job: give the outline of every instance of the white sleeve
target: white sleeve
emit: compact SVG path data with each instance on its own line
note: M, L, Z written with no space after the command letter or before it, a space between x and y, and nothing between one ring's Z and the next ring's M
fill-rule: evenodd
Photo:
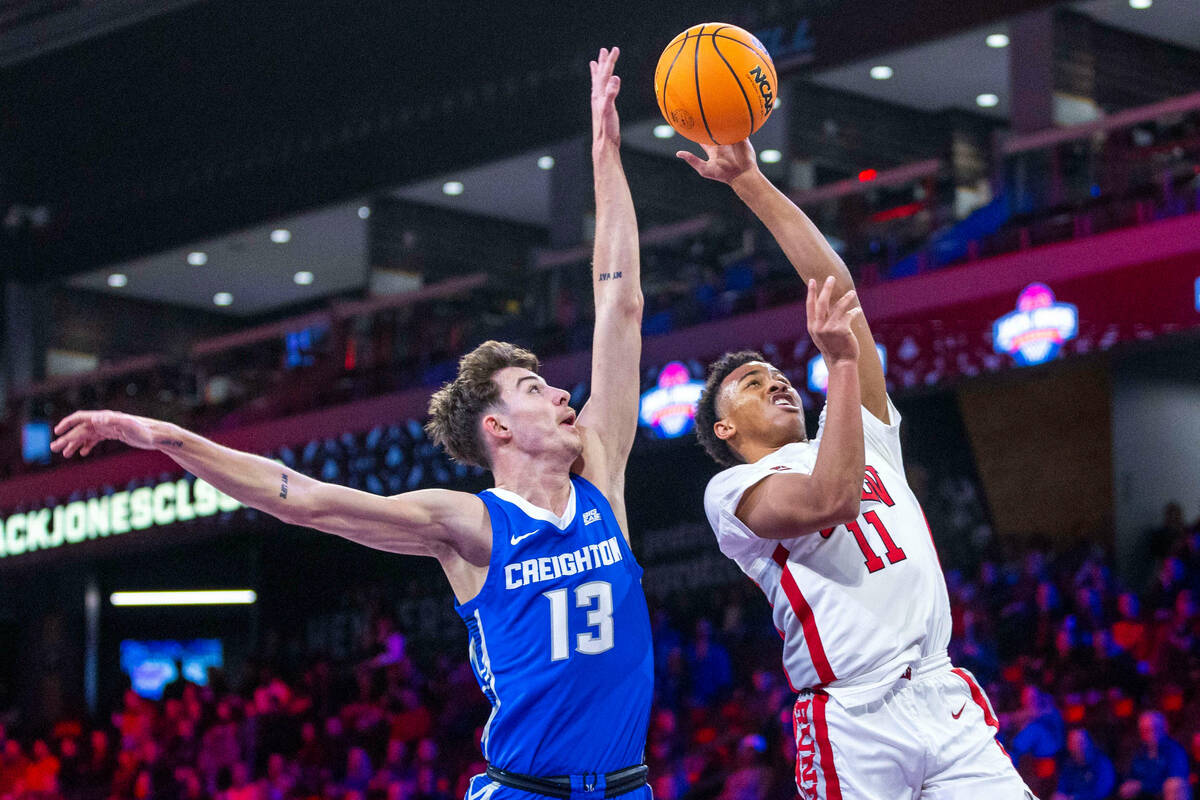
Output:
M760 481L777 471L764 463L739 465L725 470L713 477L706 488L704 499L705 512L723 553L727 556L739 561L744 558L757 555L767 541L758 536L736 516L737 509L745 493Z
M888 395L887 408L890 424L886 424L864 407L861 408L863 424L865 449L870 462L872 456L879 455L895 470L903 476L904 470L900 439L901 416ZM827 405L821 412L817 437L818 441L822 438L826 420Z

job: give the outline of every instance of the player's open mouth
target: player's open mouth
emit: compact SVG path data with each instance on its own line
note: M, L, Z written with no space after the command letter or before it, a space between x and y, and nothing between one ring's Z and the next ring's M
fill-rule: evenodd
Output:
M561 421L560 424L563 425L573 426L576 419L576 416L574 412L571 412L568 416Z
M772 400L772 404L776 406L792 410L799 411L799 406L795 403L788 396L779 395Z

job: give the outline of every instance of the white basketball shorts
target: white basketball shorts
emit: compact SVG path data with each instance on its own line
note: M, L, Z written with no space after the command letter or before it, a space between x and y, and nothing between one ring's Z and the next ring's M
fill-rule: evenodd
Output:
M809 800L1027 800L1034 797L1016 771L1007 753L994 737L999 724L990 703L969 670L953 668L945 653L923 659L881 700L849 709L820 689L801 692L794 711L797 752L796 781L801 799Z

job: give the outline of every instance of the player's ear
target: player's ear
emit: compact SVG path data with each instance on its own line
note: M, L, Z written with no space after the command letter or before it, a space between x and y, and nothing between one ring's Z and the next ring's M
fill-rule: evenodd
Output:
M727 419L722 419L715 422L713 427L714 433L718 439L727 440L731 438L736 432L736 426Z
M511 430L500 417L496 410L484 415L481 421L481 427L485 434L502 441L508 440L512 438L512 434Z

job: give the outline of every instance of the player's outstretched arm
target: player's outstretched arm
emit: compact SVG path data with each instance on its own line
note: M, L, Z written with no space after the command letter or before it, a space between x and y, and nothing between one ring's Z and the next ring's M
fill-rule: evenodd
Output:
M601 50L596 61L591 62L592 153L596 210L596 227L593 261L593 281L596 315L592 357L591 397L580 413L579 424L593 441L585 445L583 475L603 489L611 502L623 506L617 510L624 528L623 490L625 465L636 434L638 407L643 297L641 292L638 232L633 203L620 158L620 129L615 103L621 80L612 72L620 49Z
M389 552L439 557L472 547L471 530L487 530L487 513L481 501L473 495L445 490L424 490L386 498L313 479L267 458L228 448L170 423L111 411L79 411L68 416L55 427L56 438L50 448L68 458L76 454L86 457L101 440L119 440L135 448L161 451L188 471L244 504L268 513L287 523L311 527Z
M736 512L739 519L762 538L788 539L804 533L810 533L854 520L859 515L865 462L865 453L859 382L860 345L852 327L861 314L853 289L831 304L836 280L830 275L819 289L815 279L808 282L807 312L809 332L829 365L829 380L825 427L811 475L777 472L757 483L744 494Z
M718 146L701 145L707 156L707 161L683 150L676 154L704 177L726 183L768 228L799 275L805 280L815 279L820 286L831 275L835 280L834 298L838 299L854 288L853 280L845 264L806 214L768 180L758 168L753 147L747 139L735 144ZM884 374L867 320L860 314L853 326L860 346L859 373L863 406L885 423L889 422Z

